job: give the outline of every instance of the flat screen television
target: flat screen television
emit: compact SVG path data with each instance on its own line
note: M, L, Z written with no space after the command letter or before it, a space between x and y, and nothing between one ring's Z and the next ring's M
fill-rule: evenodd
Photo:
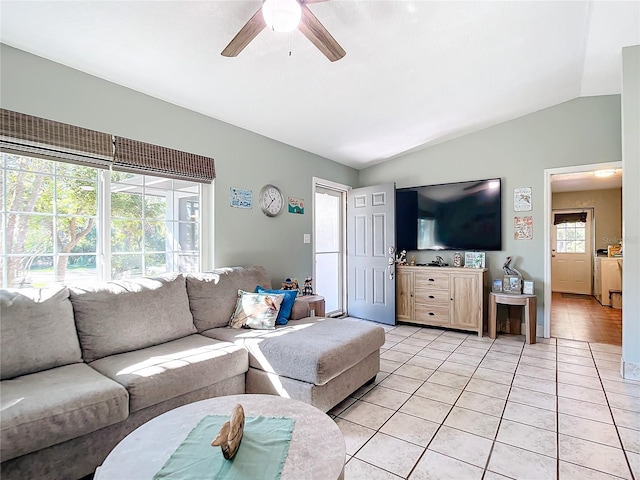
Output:
M396 189L396 244L398 250L469 250L498 251L502 249L501 209L501 178Z

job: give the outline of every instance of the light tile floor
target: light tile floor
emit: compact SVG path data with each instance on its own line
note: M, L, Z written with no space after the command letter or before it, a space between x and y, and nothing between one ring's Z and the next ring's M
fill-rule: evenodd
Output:
M560 339L538 339L536 344L526 346L523 336L501 335L495 340L473 334L402 325L386 328L386 340L381 357L381 371L374 384L362 388L329 412L345 436L347 455L345 480L413 479L497 480L502 479L546 480L640 478L640 383L621 379L618 371L621 351L619 346Z

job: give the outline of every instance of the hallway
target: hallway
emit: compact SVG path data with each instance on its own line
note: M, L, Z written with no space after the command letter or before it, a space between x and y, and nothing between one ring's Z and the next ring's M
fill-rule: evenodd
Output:
M615 345L621 345L622 337L622 310L601 305L593 296L566 294L553 292L552 296L551 317L551 337L570 339L589 342L605 343Z

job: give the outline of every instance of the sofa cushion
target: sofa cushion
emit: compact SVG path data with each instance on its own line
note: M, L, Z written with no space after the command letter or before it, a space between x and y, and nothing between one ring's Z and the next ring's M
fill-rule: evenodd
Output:
M0 310L1 314L0 331L0 375L3 380L60 366L81 362L81 352L75 327L73 312L68 289L62 287L43 289L0 290Z
M291 315L294 303L298 294L298 290L283 290L265 289L257 285L256 289L256 293L263 293L282 294L284 296L276 321L275 325L286 325Z
M205 331L203 335L244 346L249 352L249 365L253 368L318 385L322 385L358 363L381 347L385 340L384 329L374 323L358 320L317 318L289 322L287 326L279 326L270 331L240 330L229 328L218 328Z
M0 416L0 442L1 460L4 461L78 437L124 420L128 415L128 395L126 390L119 384L105 377L85 364L74 364L23 376L10 380L2 381L0 396L1 411Z
M157 404L180 395L212 385L222 380L244 373L248 370L248 362L246 350L231 343L217 341L197 334L144 349L111 356L92 362L90 366L125 387L130 395L130 411L134 412L151 405Z
M230 320L229 325L233 328L246 328L267 330L271 330L275 329L276 321L284 298L284 294L271 294L248 292L239 289L237 296L237 302L235 310Z
M189 308L184 277L179 274L156 278L142 278L130 281L119 281L109 282L91 287L72 287L70 298L73 306L77 330L85 361L90 362L106 356L143 348L187 336L196 332Z
M270 281L264 268L260 266L253 267L237 267L217 269L206 273L190 274L186 277L188 297L194 323L199 332L213 328L226 326L235 310L238 289L251 292L258 286L265 288L271 288Z

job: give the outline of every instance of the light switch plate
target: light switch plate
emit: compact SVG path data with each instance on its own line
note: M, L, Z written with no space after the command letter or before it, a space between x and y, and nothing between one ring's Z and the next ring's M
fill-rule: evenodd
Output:
M310 243L310 234L303 234L303 243L308 244Z

